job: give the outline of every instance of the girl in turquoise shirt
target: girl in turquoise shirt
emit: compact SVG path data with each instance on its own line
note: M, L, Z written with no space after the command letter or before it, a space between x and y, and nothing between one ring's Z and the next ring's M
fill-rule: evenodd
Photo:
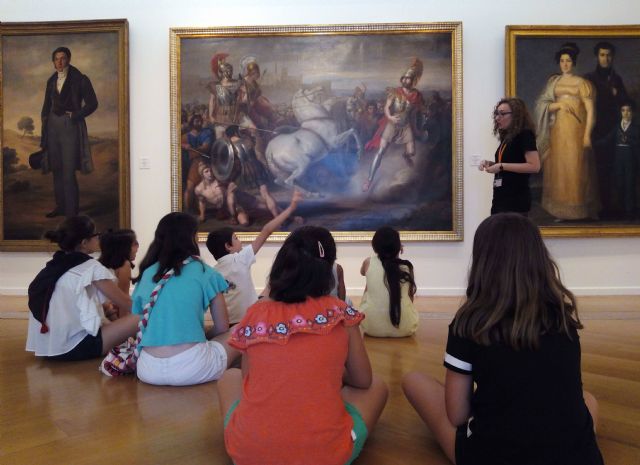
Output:
M198 222L190 215L175 211L162 218L156 230L154 239L140 265L140 274L132 297L134 314L142 314L143 310L164 274L173 268L175 272L159 291L157 301L152 307L148 322L140 343L141 350L137 365L137 377L148 384L164 385L194 385L218 379L229 365L239 356L239 352L226 344L227 332L229 327L227 310L223 294L227 287L227 283L218 272L200 260L196 237ZM212 328L205 329L204 314L209 308L214 324Z

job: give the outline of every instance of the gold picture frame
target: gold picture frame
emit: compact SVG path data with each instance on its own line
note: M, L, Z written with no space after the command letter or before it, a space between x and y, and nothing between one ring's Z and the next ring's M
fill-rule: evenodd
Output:
M128 39L128 23L126 19L82 21L0 23L1 70L0 77L0 140L3 151L3 165L0 172L0 251L37 251L52 250L53 245L43 239L44 232L54 228L73 208L64 212L54 199L54 178L63 179L59 185L63 189L69 185L69 174L62 175L55 167L41 168L43 152L38 153L43 143L42 131L45 106L45 89L54 88L53 52L59 47L65 47L72 53L67 78L58 95L73 94L72 86L82 81L82 88L93 87L97 108L84 118L70 111L65 113L70 121L85 129L78 129L82 147L90 147L76 163L76 169L86 174L75 174L79 187L74 201L79 205L76 213L92 217L98 230L127 228L130 224L129 107ZM87 104L87 91L82 90L82 106ZM44 149L44 159L55 164L48 156L49 151ZM57 199L69 197L66 192Z
M462 24L458 22L431 23L319 25L174 28L170 30L171 159L171 210L197 212L203 220L199 235L201 241L205 240L208 231L237 221L227 205L229 181L224 167L231 150L225 130L235 124L250 143L268 176L279 179L269 143L283 133L289 134L306 127L307 120L295 113L295 96L317 91L328 112L325 117L337 125L339 135L352 129L358 133L358 140L375 133L381 117L376 107L381 101L383 110L391 88L399 88L402 73L421 71L420 79L412 82L423 97L421 111L410 114L416 118L414 133L414 158L409 154L404 160L400 144L389 145L366 193L362 192L376 150L366 150L367 140L335 143L326 137L322 154L305 168L293 183L307 192L307 199L299 205L296 220L329 227L337 241L354 242L370 240L376 228L388 223L400 230L404 241L459 241L463 239L462 134ZM273 212L258 212L247 227L234 225L234 229L246 240L254 238ZM231 90L233 111L211 100L223 85L220 68L234 69L226 82ZM287 205L291 189L284 179L293 173L291 168L280 180L280 185L267 182L270 193L280 206ZM220 187L221 196L204 197L202 173L194 174L208 166L217 173L206 180L208 186ZM259 96L250 97L249 85L244 80L252 66L258 68ZM364 100L358 111L349 106L349 98ZM271 240L283 241L288 232L272 234ZM191 117L200 115L204 128L197 129L197 118L189 124ZM205 150L191 150L204 139ZM260 198L254 182L252 202ZM362 147L362 159L351 157ZM201 185L200 194L196 195L196 183Z
M617 152L615 138L621 122L620 111L624 104L640 103L640 25L600 26L555 26L511 25L506 27L505 49L506 58L505 85L507 95L524 99L536 125L538 149L542 160L542 172L531 177L533 203L530 217L547 237L591 237L640 236L640 162L627 164L626 147ZM625 146L640 160L640 147L634 142ZM559 59L571 61L567 70L560 70ZM640 113L635 110L632 130L640 121ZM569 158L554 157L553 145L558 153L569 154Z

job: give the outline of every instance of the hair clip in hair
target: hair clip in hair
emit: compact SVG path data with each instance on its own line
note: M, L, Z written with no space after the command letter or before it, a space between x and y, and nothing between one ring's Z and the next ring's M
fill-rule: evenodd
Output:
M324 259L325 253L324 249L320 241L318 241L319 257Z

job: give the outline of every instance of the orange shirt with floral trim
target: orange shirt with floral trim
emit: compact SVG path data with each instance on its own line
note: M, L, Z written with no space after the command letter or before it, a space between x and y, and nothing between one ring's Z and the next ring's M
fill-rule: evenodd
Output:
M343 465L351 456L353 445L351 434L354 422L346 410L341 395L342 382L348 350L348 333L345 327L359 324L365 316L332 295L318 298L308 298L305 302L292 304L273 301L260 301L249 308L243 320L234 328L229 344L243 351L248 360L248 372L244 379L242 397L225 430L225 446L235 465L294 465Z

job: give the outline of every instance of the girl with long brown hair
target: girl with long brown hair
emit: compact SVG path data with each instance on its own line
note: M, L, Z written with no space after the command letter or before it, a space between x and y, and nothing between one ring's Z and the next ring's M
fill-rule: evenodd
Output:
M164 216L159 222L152 241L140 265L139 275L134 279L136 286L132 296L132 312L148 321L138 343L139 356L136 369L137 378L148 384L179 386L195 385L217 380L239 355L238 351L230 347L226 342L229 325L227 307L222 293L229 287L223 276L200 259L197 240L198 221L194 216L181 212L173 212ZM205 326L204 315L209 310L214 327ZM111 374L110 368L106 365L106 374Z
M543 242L537 227L522 215L506 213L489 217L479 226L474 238L473 255L465 301L450 325L444 364L447 369L444 386L432 377L421 373L410 373L403 379L403 389L408 399L432 431L448 458L457 465L474 464L528 464L599 465L603 463L595 438L597 403L592 395L582 390L580 366L580 345L577 330L583 328L578 316L574 295L561 283L558 270Z

